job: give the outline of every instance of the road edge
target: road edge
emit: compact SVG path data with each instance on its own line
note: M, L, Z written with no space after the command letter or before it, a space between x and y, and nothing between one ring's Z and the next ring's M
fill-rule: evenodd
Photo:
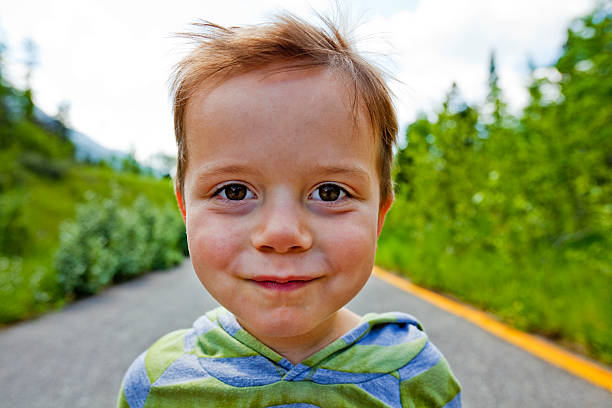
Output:
M492 318L484 312L477 310L412 283L406 279L385 270L375 265L373 269L373 275L389 284L420 298L444 310L471 322L488 332L520 348L541 359L606 390L612 392L612 371L609 370L590 361L570 353L539 338L506 325Z

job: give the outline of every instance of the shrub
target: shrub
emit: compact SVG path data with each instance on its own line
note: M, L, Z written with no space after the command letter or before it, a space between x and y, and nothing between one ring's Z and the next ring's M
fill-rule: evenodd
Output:
M13 146L6 148L0 146L0 192L2 194L21 182L23 178L22 171L18 158L20 154L19 148ZM2 133L2 129L0 127L0 133Z
M22 253L29 236L29 229L23 216L23 210L24 196L14 193L10 194L0 195L0 254L14 255Z
M61 179L66 173L69 167L68 163L64 160L46 157L39 153L35 152L23 151L19 161L22 166L35 173L44 177L56 180Z
M119 260L110 245L112 233L119 224L119 202L117 197L100 200L96 194L87 194L87 201L83 204L78 205L75 220L63 223L60 228L60 243L55 256L55 266L58 272L57 278L60 288L65 295L74 294L78 296L89 295L95 293L110 282L116 271Z
M186 241L185 226L174 208L167 207L158 212L156 222L153 229L153 235L159 238L152 242L152 252L153 254L151 267L154 269L165 269L180 262L185 256Z
M0 322L3 322L15 320L23 314L25 307L15 300L15 294L19 294L17 289L23 284L22 263L22 259L17 257L8 257L0 256L0 298L4 300L0 304Z
M78 206L75 220L64 223L61 228L60 244L55 256L55 266L58 272L57 276L58 284L64 295L86 296L97 292L109 283L127 280L151 269L163 269L178 263L184 258L181 250L184 228L177 212L168 208L159 209L143 196L137 198L130 207L121 206L118 193L109 198L102 199L90 192L86 198L86 202Z

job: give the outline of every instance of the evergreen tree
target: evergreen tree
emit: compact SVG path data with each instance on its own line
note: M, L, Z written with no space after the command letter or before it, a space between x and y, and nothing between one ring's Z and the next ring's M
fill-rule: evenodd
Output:
M500 127L502 120L506 113L506 104L502 98L502 91L499 85L499 77L497 71L496 55L495 52L491 52L489 60L488 94L487 94L485 106L484 105L485 115L490 115L490 117L485 119L489 123Z
M525 112L522 123L524 131L534 151L533 168L542 170L533 174L538 191L539 203L546 215L550 239L558 245L566 241L573 241L604 234L606 229L610 227L610 212L608 207L612 193L611 175L612 139L612 80L610 72L612 65L612 52L609 45L612 41L612 18L609 7L601 5L595 12L584 18L576 20L568 31L562 55L553 67L535 70L530 88L531 101ZM530 194L536 195L535 185Z
M573 340L603 361L612 362L612 318L609 289L612 283L612 166L612 2L602 2L593 13L574 22L568 31L562 55L554 65L542 67L531 66L530 101L518 118L508 113L500 85L495 54L490 56L487 96L480 108L464 103L456 84L452 86L439 111L430 116L420 115L407 129L406 146L398 151L395 170L397 200L388 216L380 242L378 259L385 266L406 271L415 282L451 293L496 313L521 328Z

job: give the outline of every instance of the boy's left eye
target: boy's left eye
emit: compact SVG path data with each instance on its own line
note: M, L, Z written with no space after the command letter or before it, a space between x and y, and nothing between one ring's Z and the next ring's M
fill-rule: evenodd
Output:
M320 186L312 193L312 198L316 200L331 202L340 200L341 199L348 195L345 189L335 184L328 183Z

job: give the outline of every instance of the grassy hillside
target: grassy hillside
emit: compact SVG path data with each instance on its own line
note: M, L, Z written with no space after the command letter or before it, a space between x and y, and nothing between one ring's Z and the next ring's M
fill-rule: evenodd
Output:
M0 324L17 321L59 306L77 297L92 294L112 283L130 278L153 268L164 268L180 261L186 251L184 227L174 201L171 180L148 177L132 156L114 162L121 170L113 170L104 164L86 165L75 160L75 147L71 141L71 130L63 124L62 117L50 118L34 105L31 89L19 90L4 79L2 54L4 47L0 43L0 300Z
M31 173L24 173L21 186L4 193L4 198L16 202L19 208L15 215L23 220L24 232L12 239L25 241L19 255L5 256L0 255L0 291L3 301L0 307L0 322L9 322L32 316L61 304L65 301L57 286L56 270L53 265L53 259L59 243L60 231L60 224L75 217L75 207L93 193L100 197L109 197L114 192L120 191L122 204L127 206L133 202L136 197L143 195L158 207L175 208L177 220L179 216L174 199L171 180L115 171L108 168L73 164L61 179L53 180Z

